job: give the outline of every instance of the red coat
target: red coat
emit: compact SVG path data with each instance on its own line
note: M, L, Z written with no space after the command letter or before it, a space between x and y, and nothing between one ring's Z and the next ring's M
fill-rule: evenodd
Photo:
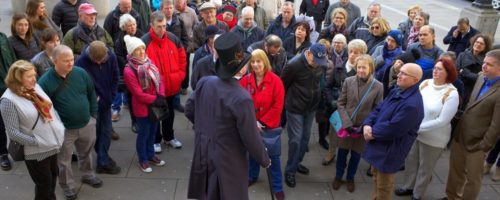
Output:
M284 103L284 99L285 93L283 84L281 80L277 75L270 71L265 73L265 74L261 84L257 87L254 73L245 76L241 79L240 83L245 90L249 91L252 97L254 104L256 119L267 126L267 128L277 128L280 123L281 113L283 109Z
M230 30L236 26L237 24L237 19L236 15L234 16L232 21L227 21L223 20L223 13L221 13L216 16L216 17L219 21L224 22L228 25L228 29Z
M162 79L165 90L165 96L172 96L177 94L180 90L181 84L185 77L187 63L185 50L179 38L178 38L172 33L168 32L161 38L157 37L152 28L150 28L149 32L141 38L144 42L146 46L146 53L153 64L157 67Z

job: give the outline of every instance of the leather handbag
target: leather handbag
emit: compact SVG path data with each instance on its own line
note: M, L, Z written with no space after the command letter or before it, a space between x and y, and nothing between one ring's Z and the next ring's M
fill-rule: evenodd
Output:
M155 106L148 106L148 116L150 120L155 121L160 121L164 120L168 117L169 113L169 111L168 106L157 107Z

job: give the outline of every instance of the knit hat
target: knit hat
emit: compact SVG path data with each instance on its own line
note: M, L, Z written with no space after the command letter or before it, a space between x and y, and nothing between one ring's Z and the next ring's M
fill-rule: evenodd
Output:
M396 42L399 47L402 46L403 42L403 37L402 33L398 30L394 29L396 30L393 30L389 31L388 36L392 37Z
M140 39L139 38L127 35L126 36L125 34L124 39L126 45L127 51L128 54L132 55L133 53L138 47L142 46L146 47L145 46L144 42Z
M236 8L230 5L227 5L222 8L222 13L227 12L233 12L231 13L236 14L237 11Z
M419 59L421 55L419 50L417 49L412 49L408 51L407 51L399 56L397 59L402 61L402 62L406 64L407 63L415 63L415 61Z

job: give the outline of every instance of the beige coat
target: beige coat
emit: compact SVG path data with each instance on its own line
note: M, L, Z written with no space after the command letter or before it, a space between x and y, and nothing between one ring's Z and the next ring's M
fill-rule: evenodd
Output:
M463 145L468 152L475 152L480 150L487 152L491 150L496 143L500 136L500 81L498 81L493 85L489 89L483 96L476 100L477 97L484 83L484 76L481 74L478 78L470 97L470 100L455 130L455 139L462 145Z
M365 118L369 115L373 108L383 100L383 84L376 80L371 90L367 95L357 112L356 116L351 121L350 117L370 85L372 80L374 80L372 75L367 82L362 82L356 75L345 79L344 83L342 87L342 91L337 103L339 115L342 120L342 124L343 128L352 126L356 127L360 126ZM361 153L364 148L365 142L364 138L362 137L355 139L349 137L347 138L338 138L338 142L339 148L350 149L356 152Z

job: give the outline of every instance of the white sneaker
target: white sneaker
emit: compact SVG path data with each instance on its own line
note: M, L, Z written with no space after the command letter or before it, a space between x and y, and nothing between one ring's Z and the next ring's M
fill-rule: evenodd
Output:
M161 144L159 143L155 144L154 145L154 149L155 153L161 153L162 151Z
M166 143L168 144L176 149L178 149L182 148L182 143L178 140L174 138L174 139L171 140Z

